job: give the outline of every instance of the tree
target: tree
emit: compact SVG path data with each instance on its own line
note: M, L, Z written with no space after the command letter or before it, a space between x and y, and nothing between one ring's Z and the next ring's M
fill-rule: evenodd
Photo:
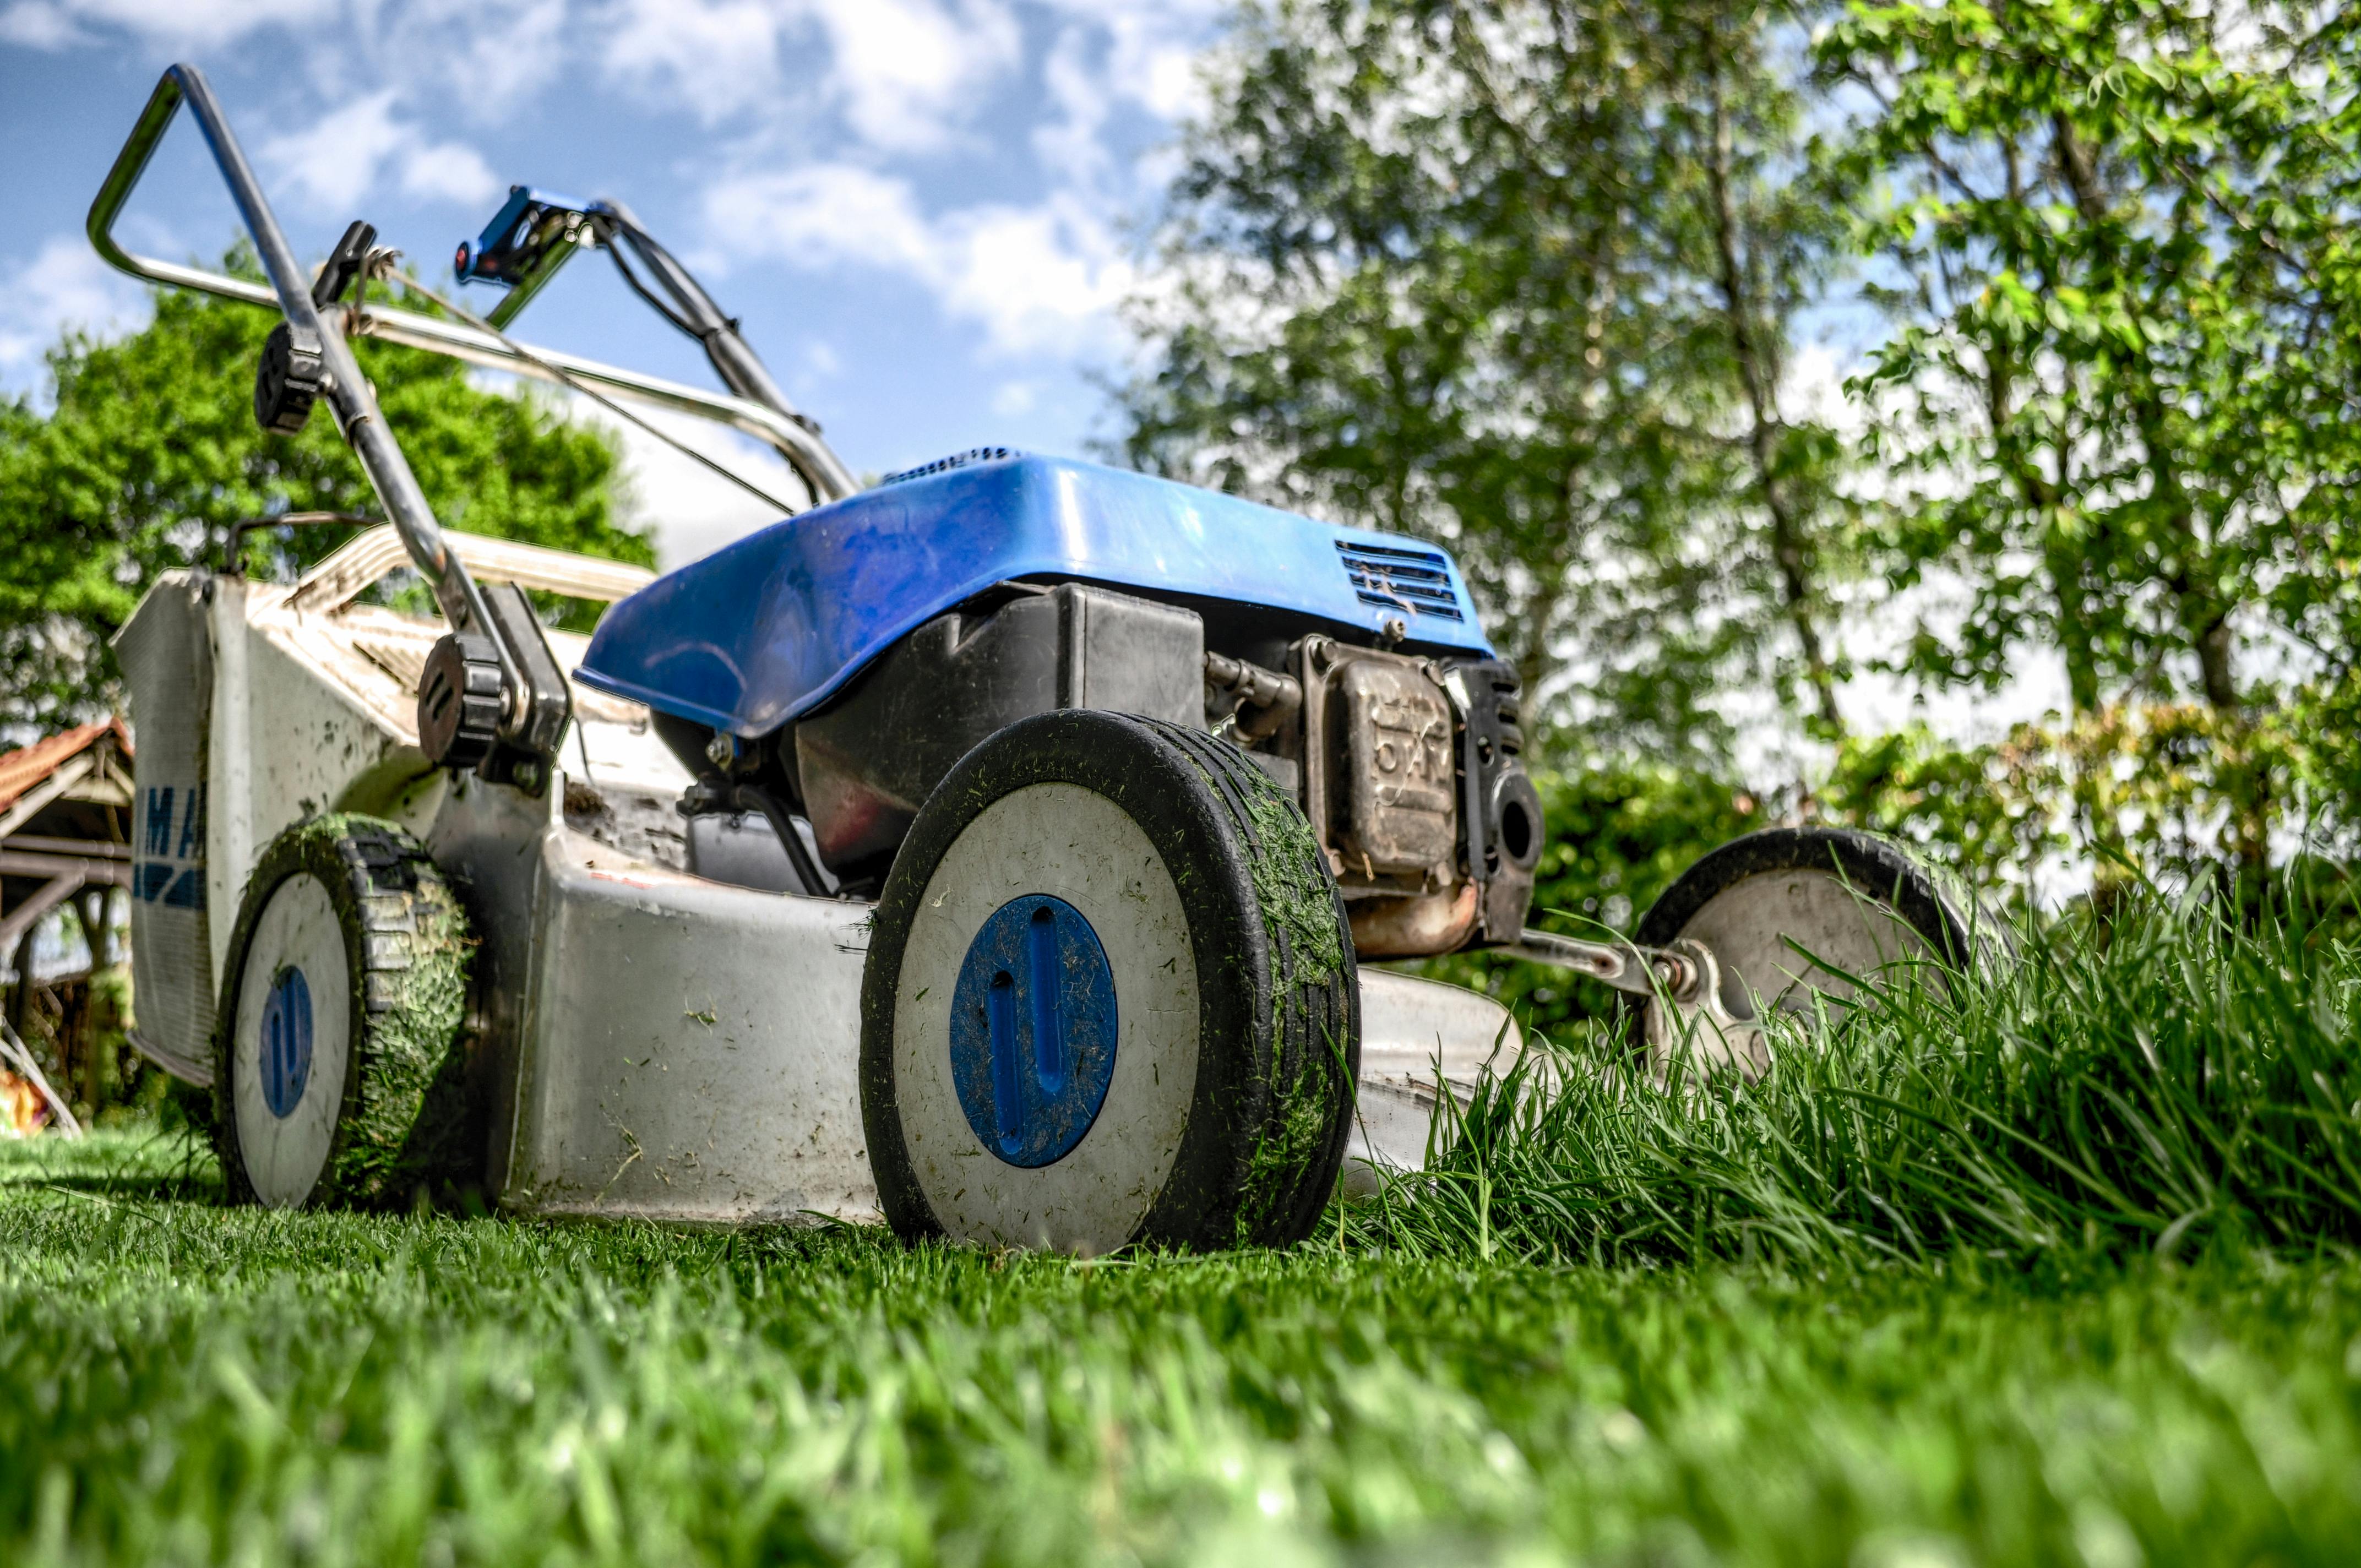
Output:
M56 400L46 415L23 401L0 402L0 721L47 728L119 706L118 678L106 643L161 571L221 561L234 523L296 510L375 513L374 492L323 408L294 439L263 433L251 413L252 372L273 318L247 305L159 291L150 324L112 343L70 333L47 356ZM616 451L598 431L566 422L544 398L482 389L457 361L362 339L355 348L431 504L446 526L645 564L654 560L649 538L620 521ZM248 567L289 573L331 551L351 530L287 528L249 539ZM228 267L253 275L250 259L233 252Z
M1888 296L1905 323L1877 356L1863 389L1896 408L1883 452L1931 479L1895 509L1887 540L1898 581L1955 573L1970 588L1961 624L1922 627L1906 667L1934 683L1998 687L2044 649L2062 658L2072 707L2061 741L2084 834L2104 847L2130 833L2193 860L2218 854L2253 885L2293 779L2336 774L2318 751L2335 732L2288 712L2292 699L2328 713L2352 691L2356 536L2346 488L2356 469L2361 308L2353 256L2358 117L2352 24L2338 16L2150 0L1935 0L1935 4L1859 5L1822 46L1827 72L1872 106L1836 161L1854 182L1890 181L1863 232L1899 285ZM2136 807L2125 781L2179 766L2190 776L2169 803Z
M1158 362L1126 390L1126 455L1141 466L1451 544L1538 708L1586 724L1587 742L1726 762L1731 727L1716 697L1729 685L1800 673L1808 710L1834 729L1841 667L1826 625L1836 443L1780 407L1790 322L1813 294L1826 256L1824 211L1788 188L1798 161L1799 103L1766 54L1781 13L1722 0L1453 5L1438 0L1279 0L1249 11L1214 68L1211 110L1191 134L1163 235L1165 278L1137 311Z

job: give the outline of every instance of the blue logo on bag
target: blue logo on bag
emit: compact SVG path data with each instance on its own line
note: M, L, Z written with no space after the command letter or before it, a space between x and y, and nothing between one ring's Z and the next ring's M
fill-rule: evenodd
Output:
M206 834L204 785L197 784L180 789L168 785L148 787L142 798L137 864L135 869L134 894L144 902L199 911L205 909L204 845Z

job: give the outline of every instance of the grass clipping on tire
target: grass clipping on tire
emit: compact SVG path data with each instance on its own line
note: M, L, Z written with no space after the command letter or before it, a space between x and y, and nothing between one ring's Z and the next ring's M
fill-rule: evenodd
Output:
M365 979L365 1025L360 1092L351 1140L335 1163L336 1182L356 1201L402 1199L417 1188L470 1179L475 1176L463 1037L470 941L465 917L445 879L415 839L387 825L356 817L333 819L351 842L369 846L369 832L400 852L384 860L364 849L367 864L353 867L356 890L361 892L371 959ZM407 954L406 967L381 969L379 954L390 935Z
M1322 851L1309 824L1290 795L1259 768L1231 752L1211 766L1203 747L1224 745L1193 736L1186 750L1217 795L1231 805L1249 842L1249 872L1274 965L1270 1104L1242 1185L1234 1234L1237 1245L1256 1245L1282 1210L1301 1200L1304 1173L1318 1162L1333 1133L1334 1107L1352 1094L1344 1046L1333 1007L1334 987L1352 979L1334 882L1323 873ZM1290 1029L1290 1012L1300 1012L1300 1027Z
M305 872L322 880L347 927L347 959L360 983L360 1007L353 1041L358 1064L357 1097L344 1108L320 1195L332 1202L374 1206L474 1179L475 1128L467 1085L467 1055L462 1038L472 943L464 914L445 878L415 838L381 819L342 814L326 816L290 829L266 850L254 872L258 886ZM227 1074L216 1075L216 1101L227 1091ZM231 1109L219 1102L214 1113L227 1125ZM232 950L244 950L243 928Z

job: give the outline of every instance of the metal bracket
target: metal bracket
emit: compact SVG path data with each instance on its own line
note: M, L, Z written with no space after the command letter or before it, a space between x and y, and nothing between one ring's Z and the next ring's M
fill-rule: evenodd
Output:
M1645 1001L1643 1033L1652 1076L1663 1085L1677 1059L1708 1071L1734 1068L1750 1082L1759 1079L1770 1063L1767 1037L1758 1020L1732 1013L1723 1001L1719 961L1705 945L1684 938L1662 948L1642 948L1628 942L1590 942L1527 928L1517 942L1495 950L1510 957L1575 970Z
M705 815L758 813L767 821L779 840L797 880L816 895L831 884L805 845L786 806L769 791L752 783L712 773L695 782L675 806L685 817Z
M1572 970L1628 993L1652 998L1664 992L1678 992L1690 983L1691 976L1686 957L1674 952L1641 948L1630 943L1585 941L1528 928L1522 931L1518 941L1493 950L1527 961Z
M1672 1082L1676 1066L1688 1077L1706 1076L1734 1069L1749 1084L1759 1080L1771 1065L1768 1036L1755 1017L1736 1015L1724 1003L1719 963L1708 948L1695 941L1682 938L1673 943L1666 956L1678 959L1687 970L1685 985L1652 997L1644 1011L1644 1033L1651 1075L1661 1087Z

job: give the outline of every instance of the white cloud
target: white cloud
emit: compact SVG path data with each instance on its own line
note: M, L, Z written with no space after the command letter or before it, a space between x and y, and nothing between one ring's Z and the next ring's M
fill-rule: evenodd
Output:
M462 144L446 142L423 146L406 151L400 159L401 183L405 193L421 200L439 200L464 205L482 205L505 188L477 150Z
M847 163L817 163L778 174L741 176L709 188L705 200L706 218L725 248L741 255L772 255L794 263L858 262L922 275L934 265L932 236L907 181Z
M70 14L59 5L36 0L25 0L0 12L0 41L44 50L61 49L87 39Z
M106 336L135 326L147 317L147 301L138 284L103 263L81 236L55 235L47 239L33 258L0 280L0 385L27 386L42 352L54 344L61 329L71 326Z
M908 181L841 163L812 165L783 174L746 176L709 190L705 213L722 247L737 255L774 258L798 268L868 267L899 274L927 286L950 315L983 325L994 348L1006 353L1073 352L1101 345L1113 329L1107 312L1134 285L1136 274L1103 216L1077 199L1058 195L1035 207L983 204L930 218L923 214Z
M945 138L959 115L1010 66L1022 48L1011 17L972 4L961 6L949 48L940 47L951 9L929 0L806 0L835 45L830 81L866 150L785 170L746 165L707 188L705 213L719 257L767 257L805 269L872 268L918 281L953 318L981 324L996 354L1098 353L1120 338L1111 312L1141 280L1116 225L1139 187L1140 167L1120 168L1110 148L1111 125L1125 104L1158 116L1191 107L1200 91L1191 61L1222 14L1215 0L1159 4L1053 0L1057 32L1037 63L1040 87L1028 139L1049 189L1032 203L988 203L928 208L912 174L925 166L912 155Z
M831 84L854 131L874 148L915 150L937 145L993 82L1021 62L1022 38L1015 18L1005 7L987 0L963 0L950 6L929 0L810 0L816 18L833 48Z
M337 0L20 0L0 14L0 40L42 49L58 49L97 41L108 30L126 31L156 41L204 47L218 46L273 24L301 24L324 19L337 10Z
M561 76L568 63L568 34L578 30L568 0L406 0L382 13L367 8L359 19L365 27L382 24L385 29L362 52L393 69L406 82L445 84L468 119L495 125L511 118L529 98Z
M416 200L480 204L503 188L480 155L462 143L429 141L420 127L394 117L395 90L386 89L351 102L303 131L270 138L262 144L262 156L289 182L318 206L346 213L359 204L376 187L382 173L390 173L403 192Z
M1006 418L1017 418L1030 412L1037 404L1038 391L1035 383L1026 380L1012 380L1002 384L994 391L990 406L994 414Z
M1093 186L1106 174L1109 159L1103 135L1114 96L1103 72L1094 69L1089 35L1081 27L1070 27L1062 30L1043 61L1043 75L1049 100L1062 111L1060 117L1038 126L1031 135L1035 153L1045 167L1062 175L1071 185Z
M1013 14L999 0L622 0L608 16L602 55L609 75L710 126L768 105L781 111L807 105L813 76L804 62L825 57L818 90L862 143L883 151L920 150L942 144L994 84L1022 62L1023 38Z
M780 91L779 52L781 20L774 6L760 0L627 0L614 11L601 52L609 75L669 105L686 110L708 126L751 107Z
M1224 18L1235 9L1230 0L1039 0L1045 8L1061 15L1071 27L1104 38L1105 47L1094 72L1110 98L1134 103L1159 119L1178 120L1193 111L1203 99L1196 64L1198 53L1216 36Z
M1008 351L1074 352L1105 344L1114 330L1109 312L1131 291L1137 274L1104 219L1070 198L1032 208L989 207L952 214L938 227L950 250L939 293L951 313L983 323L996 346Z

